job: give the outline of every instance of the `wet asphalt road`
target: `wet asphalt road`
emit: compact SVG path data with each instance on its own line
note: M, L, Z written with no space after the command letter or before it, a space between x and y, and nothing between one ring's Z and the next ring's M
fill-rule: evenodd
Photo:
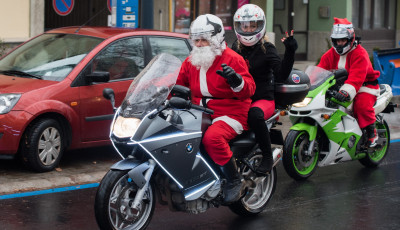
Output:
M356 161L317 169L314 175L304 182L297 182L288 177L281 164L278 165L278 179L277 188L267 210L253 218L241 218L230 211L227 207L213 208L202 214L197 215L175 212L170 212L166 206L157 205L153 219L148 229L259 229L367 229L400 229L400 142L391 143L389 155L377 169L367 169ZM94 216L93 204L96 188L86 189L18 198L0 200L0 229L39 229L43 230L52 229L98 229Z

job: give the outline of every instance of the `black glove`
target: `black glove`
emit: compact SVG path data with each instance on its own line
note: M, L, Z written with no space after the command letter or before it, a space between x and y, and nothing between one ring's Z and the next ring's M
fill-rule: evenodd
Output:
M220 75L226 79L228 84L233 88L235 88L242 84L243 79L242 79L241 75L237 74L231 67L226 65L227 64L222 64L222 72L221 70L217 70L216 73Z
M348 92L344 90L341 90L337 92L334 96L334 98L341 102L348 101L350 101L350 96Z
M283 43L285 47L285 49L289 52L293 53L297 50L298 46L298 44L296 40L293 36L292 34L291 36L287 37L284 41Z

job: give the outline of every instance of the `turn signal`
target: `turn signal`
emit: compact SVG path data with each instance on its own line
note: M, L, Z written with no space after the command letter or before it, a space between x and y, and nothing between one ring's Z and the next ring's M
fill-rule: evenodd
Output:
M287 115L287 111L286 110L282 110L281 112L280 110L280 116L286 116Z
M328 114L323 114L320 116L326 120L330 119L330 115Z

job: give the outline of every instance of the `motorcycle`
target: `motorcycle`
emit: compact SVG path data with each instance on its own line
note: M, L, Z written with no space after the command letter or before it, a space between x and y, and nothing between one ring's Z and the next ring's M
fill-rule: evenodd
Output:
M112 143L122 160L114 164L103 178L98 188L95 199L95 217L100 229L145 229L149 224L155 209L156 198L161 205L167 205L171 211L179 211L196 214L201 213L212 207L227 206L235 213L241 216L254 216L265 210L275 190L277 179L276 165L281 157L282 148L275 148L273 152L274 164L273 170L268 175L258 175L254 170L261 161L262 157L252 131L247 131L240 135L230 142L230 146L247 187L245 194L240 200L230 204L224 204L222 187L226 180L222 178L220 170L206 153L201 143L202 134L211 123L209 114L213 114L212 110L190 103L190 89L175 84L181 64L180 60L170 54L159 54L148 65L133 81L120 107L116 109L112 89L104 89L103 94L105 98L110 99L115 112L111 127L110 136ZM278 123L276 114L266 121L270 129ZM283 136L278 130L274 134L280 133L283 146Z
M314 66L309 66L305 72L310 77L311 87L309 93L302 102L293 104L288 114L293 125L287 135L285 140L284 149L282 160L285 170L289 176L296 180L304 180L310 177L315 171L317 167L322 167L336 164L348 161L357 160L363 165L370 168L377 167L383 160L388 153L390 142L390 131L387 123L384 119L384 113L394 112L395 105L390 102L392 95L391 86L384 84L380 84L380 94L374 107L376 115L376 120L375 124L379 138L375 147L371 148L366 144L368 140L365 130L361 130L356 119L352 115L352 102L341 102L335 99L334 96L346 79L348 74L344 68L333 72Z

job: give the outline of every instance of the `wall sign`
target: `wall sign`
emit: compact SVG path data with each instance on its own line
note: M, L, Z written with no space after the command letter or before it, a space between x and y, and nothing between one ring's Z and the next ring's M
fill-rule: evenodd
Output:
M139 19L138 11L139 7L139 3L138 0L117 0L116 11L116 27L132 28L136 28L138 27Z
M74 0L53 0L53 8L56 12L58 14L61 16L65 16L69 14L73 10L74 4Z

